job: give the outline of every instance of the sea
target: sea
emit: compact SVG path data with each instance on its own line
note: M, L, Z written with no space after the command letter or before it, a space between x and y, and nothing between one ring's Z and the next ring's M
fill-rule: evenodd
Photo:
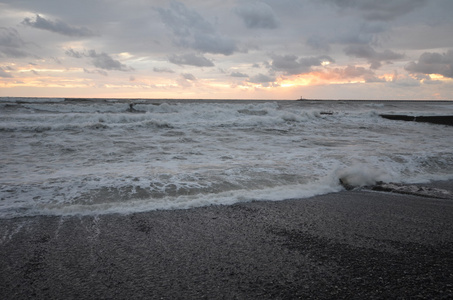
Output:
M303 199L317 195L342 192L345 188L341 181L356 187L372 185L378 182L401 183L417 183L453 179L453 126L384 119L380 114L392 114L418 116L453 115L453 101L318 101L314 100L292 101L224 100L17 98L0 96L0 218L48 215L126 214L145 211L183 209L213 205L226 205L251 201L279 201L287 199Z

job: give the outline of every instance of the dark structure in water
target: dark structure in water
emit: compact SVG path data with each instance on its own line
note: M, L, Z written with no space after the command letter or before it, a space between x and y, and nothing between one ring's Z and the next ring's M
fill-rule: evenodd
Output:
M415 116L403 115L399 115L381 114L380 116L387 119L394 120L410 121L419 122L424 122L436 124L440 124L444 125L453 126L453 116Z

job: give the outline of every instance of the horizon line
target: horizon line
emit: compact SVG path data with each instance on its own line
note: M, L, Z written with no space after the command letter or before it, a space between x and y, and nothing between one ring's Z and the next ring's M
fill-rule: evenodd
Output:
M298 102L315 101L393 101L412 102L427 101L448 102L453 101L453 99L330 99L326 98L322 99L318 98L309 98L287 99L274 99L242 98L147 98L139 97L135 98L119 97L62 97L32 96L0 96L0 99L5 98L22 98L31 99L35 98L39 99L43 99L47 98L52 99L79 100L100 100L107 99L130 100L186 100L209 101L294 101Z

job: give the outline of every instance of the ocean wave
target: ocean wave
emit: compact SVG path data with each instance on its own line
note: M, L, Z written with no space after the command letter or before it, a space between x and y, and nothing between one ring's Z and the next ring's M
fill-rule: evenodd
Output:
M32 104L24 106L41 112L39 113L24 113L16 115L13 120L7 117L0 120L0 131L35 131L40 132L52 130L71 130L79 128L96 129L124 127L139 127L156 126L160 128L202 127L223 126L234 127L249 126L271 126L280 124L316 121L327 118L320 110L315 110L295 112L279 109L278 105L271 104L265 105L215 105L170 105L165 103L160 105L136 105L136 110L144 112L139 114L127 112L126 107L122 104L110 106L106 109L99 109L99 105L90 105L86 107L78 105L48 105Z
M370 107L360 103L240 102L154 102L133 100L131 109L127 100L88 100L72 99L61 102L19 103L6 103L0 114L0 217L39 214L63 214L125 212L155 209L173 209L215 204L229 204L244 201L265 200L274 201L292 198L303 198L319 194L343 190L342 182L357 187L371 185L375 182L408 183L453 178L452 128L411 122L397 122L379 117L383 109L408 110L404 103ZM425 110L427 103L418 109Z

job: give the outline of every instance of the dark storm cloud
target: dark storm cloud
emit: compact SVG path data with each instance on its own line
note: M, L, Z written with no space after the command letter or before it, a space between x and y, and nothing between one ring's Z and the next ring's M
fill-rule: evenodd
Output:
M213 62L203 56L199 56L194 54L187 54L183 55L173 55L169 57L169 61L174 64L181 65L189 65L199 67L210 67L214 66Z
M114 59L110 56L104 52L98 53L94 50L90 50L87 52L82 53L71 49L66 49L65 54L71 57L81 59L79 58L88 57L92 59L92 63L95 67L106 70L129 71L135 70L131 67L129 67L119 61Z
M85 27L74 27L69 25L65 23L60 20L52 21L46 19L37 14L35 20L31 20L30 18L25 18L22 23L23 24L34 28L41 29L64 35L76 37L89 37L95 35L92 31Z
M26 47L26 43L22 39L16 29L10 28L0 27L0 56L15 58L22 58L27 57L31 55L22 49Z
M331 63L335 61L329 56L307 57L299 58L294 55L273 55L272 58L271 68L276 71L283 71L288 75L292 75L304 73L307 73L311 71L313 66L320 66L324 62L329 62Z
M381 61L390 61L404 58L405 55L394 52L390 50L385 50L382 52L378 52L368 45L351 45L344 49L345 53L350 56L361 58L365 58L371 64L370 68L374 69L378 69L381 65Z
M424 6L428 1L426 0L357 0L326 0L324 1L332 3L341 8L350 8L357 9L363 14L363 18L367 20L373 21L377 20L382 21L386 21L393 20L416 9Z
M278 27L279 21L275 15L274 12L270 6L262 2L258 2L254 3L246 3L241 5L235 9L236 14L240 16L243 21L248 28L256 28L273 29Z
M436 53L426 52L422 54L417 62L411 62L404 68L411 73L432 74L439 74L445 77L453 78L453 50L449 50L448 52L444 53Z
M175 41L177 45L197 50L206 53L230 55L234 53L237 49L235 42L231 39L218 33L213 25L207 21L197 12L186 7L182 2L172 1L169 9L159 8L156 9L165 25L172 30L175 37Z

